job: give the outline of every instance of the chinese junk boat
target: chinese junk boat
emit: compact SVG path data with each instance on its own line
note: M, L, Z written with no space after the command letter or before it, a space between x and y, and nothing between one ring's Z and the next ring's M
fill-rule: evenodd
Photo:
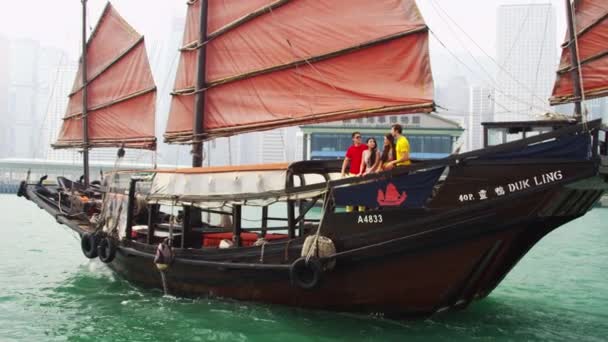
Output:
M81 235L81 248L88 258L98 257L123 278L145 287L162 288L174 296L213 296L318 309L361 312L379 312L392 316L423 316L446 310L466 307L472 300L486 297L535 243L556 228L585 214L607 188L601 168L604 135L599 120L587 122L580 108L580 100L608 93L608 45L600 34L608 28L606 1L578 0L574 9L576 30L569 29L552 102L577 102L575 117L567 120L506 123L485 126L486 132L520 133L524 138L433 161L414 161L411 165L361 177L340 178L340 165L334 161L304 161L286 164L202 168L202 142L213 138L292 125L384 115L434 111L433 86L428 50L428 30L413 0L256 0L232 2L193 0L188 3L187 23L165 139L170 143L193 144L193 168L134 171L112 171L100 182L89 182L86 151L98 147L155 148L154 127L155 90L142 38L108 5L83 51L80 69L56 148L84 148L85 176L80 182L59 178L56 185L23 182L19 193ZM365 212L345 212L345 206L366 206ZM254 211L259 215L254 224L243 218Z

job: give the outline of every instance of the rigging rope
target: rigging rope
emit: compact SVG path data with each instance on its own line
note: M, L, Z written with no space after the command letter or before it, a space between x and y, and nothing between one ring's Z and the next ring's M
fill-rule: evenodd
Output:
M313 63L310 62L308 57L301 56L296 53L294 47L288 37L283 37L289 46L291 54L297 59L302 60L318 75L322 78L324 83L330 86L333 90L337 92L337 89L332 82L329 82L325 75L316 68ZM355 102L352 98L346 97L342 99L345 99L353 108L358 108ZM278 20L275 16L272 8L269 8L272 20L278 22ZM302 79L302 75L299 71L299 67L300 66L296 65L296 72L300 79ZM309 103L309 109L312 114L313 112L312 107ZM281 27L279 24L277 27ZM313 89L307 89L310 90L315 90Z
M570 6L572 7L571 13L573 13L572 18L573 23L575 50L577 57L577 61L578 75L580 84L581 92L581 106L582 108L581 119L584 125L585 130L588 130L587 125L587 108L585 102L585 92L584 83L582 75L581 61L579 52L578 37L578 33L576 29L577 25L574 4L570 2Z
M495 85L497 85L497 81L493 80L491 81L495 84L485 81L497 92L510 99L521 104L528 106L534 107L539 110L544 112L548 110L546 108L538 107L530 103L515 96L508 94ZM438 42L442 46L447 50L450 55L460 63L468 70L474 74L478 74L465 63L454 53L450 50L444 42L439 39L439 37L430 28L429 31ZM493 98L491 98L492 102L498 105L503 109L511 113L514 113L504 105L499 103Z
M496 91L506 97L516 102L544 112L550 111L545 107L537 106L515 96L508 94L502 90L498 83L475 57L458 36L451 28L451 24L445 20L443 16L439 11L440 9L448 19L475 45L478 49L504 72L508 76L520 86L531 92L533 97L535 97L544 103L548 103L548 101L541 98L534 94L534 91L517 79L510 73L482 48L463 28L459 26L457 22L449 16L449 15L439 4L432 0L431 4L438 15L448 26L458 41L489 78L489 82L484 80L486 82ZM460 63L472 73L478 74L453 53L439 38L436 33L429 29L429 30L441 45ZM509 54L509 56L519 38L521 32L529 14L528 10L528 14L519 30L518 37L511 48ZM509 112L514 113L498 102L494 98L490 100Z
M533 90L534 88L535 90L538 82L539 73L542 59L544 50L544 46L545 44L541 44L539 57L538 60L536 71L536 75L535 77ZM546 41L547 37L547 32L549 25L549 18L551 13L552 12L548 10L545 19L545 26L543 36L543 43ZM535 95L532 91L531 95L532 95L531 101L534 102L534 99ZM543 100L546 101L548 100Z
M169 229L169 239L168 243L171 248L173 244L174 227L174 224L176 220L176 218L174 212L174 208L176 204L177 199L177 195L173 200L171 206L170 224ZM184 237L182 233L182 235L182 240Z
M329 182L327 182L327 187L325 191L325 197L322 209L322 215L316 232L314 236L314 241L313 239L312 247L307 251L306 258L306 263L308 263L311 257L312 257L316 254L318 247L318 242L320 235L321 229L324 222L324 218L328 215L326 215L330 198L333 192L330 187Z
M40 139L43 135L42 132L46 123L50 110L50 105L56 89L59 78L60 70L63 65L64 60L66 57L65 53L62 53L59 61L56 68L55 77L53 80L53 85L47 100L45 112L43 119L39 126L38 130L38 134L34 134L32 141L32 147L34 148L33 159L36 159L37 153L39 149L37 145L40 143ZM55 137L51 137L50 136L51 140ZM46 146L44 149L46 150Z

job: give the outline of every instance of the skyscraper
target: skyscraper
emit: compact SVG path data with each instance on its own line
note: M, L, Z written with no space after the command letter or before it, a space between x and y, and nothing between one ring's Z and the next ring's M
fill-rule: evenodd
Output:
M472 86L470 92L470 111L467 117L467 125L468 129L466 146L468 150L475 150L483 147L483 130L480 122L486 122L493 121L494 107L494 103L492 102L493 90L489 88L481 86Z
M470 88L469 83L466 77L462 75L457 75L449 78L445 87L437 86L435 91L437 105L446 110L439 113L443 118L453 121L459 124L465 131L459 139L457 143L461 151L466 151L470 150L468 136L470 129L468 117L470 112L469 108L470 104Z
M67 108L68 96L72 88L73 81L77 71L77 62L69 60L65 53L56 66L56 68L53 72L50 84L51 89L48 96L48 102L46 105L46 120L44 124L45 129L43 137L40 140L42 145L41 148L46 149L46 159L80 162L80 157L75 150L67 149L56 150L51 148L50 145L56 142Z
M0 118L3 118L4 123L0 127L0 158L4 158L8 156L9 133L10 127L6 121L8 117L8 106L9 84L9 41L5 37L0 35Z
M182 37L184 33L185 17L181 16L174 16L171 22L171 28L167 33L162 42L157 44L159 53L155 54L150 54L150 62L157 85L156 133L158 141L157 149L159 157L159 163L169 164L173 165L183 163L190 166L192 157L190 146L184 146L170 145L163 142L163 135L167 126L168 114L170 110L171 98L170 94L173 88L179 60L179 50L182 44ZM207 153L207 147L204 147L204 153ZM207 160L203 163L207 166Z
M8 157L32 158L34 149L32 138L35 130L35 124L40 119L39 115L39 93L38 74L39 70L40 48L39 42L27 39L12 41L10 45L10 81L8 99L8 114L5 118L4 126L5 124L9 129L7 137L8 141Z
M557 62L556 21L555 11L552 4L542 4L503 5L498 8L497 19L497 57L499 66L497 81L495 121L513 121L534 119L534 115L550 109L548 101L554 81Z

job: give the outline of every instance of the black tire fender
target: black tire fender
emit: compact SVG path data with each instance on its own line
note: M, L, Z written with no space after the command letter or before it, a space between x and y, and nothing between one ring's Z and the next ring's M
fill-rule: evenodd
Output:
M83 253L87 258L92 259L98 257L98 248L99 238L97 234L85 233L81 237L81 249Z
M301 257L293 262L290 266L290 279L292 284L303 289L312 289L317 287L321 280L323 271L320 261L316 258L311 258L307 261L305 257Z
M113 261L116 255L117 246L115 240L109 237L105 237L99 242L98 249L98 254L101 261L105 263L109 263Z
M17 192L17 196L19 197L23 197L28 198L26 189L27 185L26 181L21 181Z

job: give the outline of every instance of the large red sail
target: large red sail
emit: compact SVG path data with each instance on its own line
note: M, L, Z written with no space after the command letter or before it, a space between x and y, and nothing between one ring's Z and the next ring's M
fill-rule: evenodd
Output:
M203 139L301 124L331 121L394 113L428 112L433 109L433 84L428 49L428 30L414 0L252 0L244 1L218 0L208 1L207 40L198 45L201 2L206 0L190 0L181 56L165 138L169 142L191 142L193 137L195 85L197 69L197 50L204 44L206 52L205 78L206 86L198 92L204 92Z
M604 0L579 0L574 2L575 12L575 22L582 76L582 87L586 98L604 97L608 95L608 2ZM552 105L571 102L575 101L574 91L571 70L572 66L569 48L569 40L567 35L563 48L557 77L552 96L550 100Z
M87 43L87 99L89 147L115 147L122 146L130 148L155 149L156 144L155 131L155 113L156 89L147 56L143 37L132 28L108 2L98 24ZM83 147L82 112L82 68L79 69L73 89L69 97L68 108L58 140L52 147L59 148Z

